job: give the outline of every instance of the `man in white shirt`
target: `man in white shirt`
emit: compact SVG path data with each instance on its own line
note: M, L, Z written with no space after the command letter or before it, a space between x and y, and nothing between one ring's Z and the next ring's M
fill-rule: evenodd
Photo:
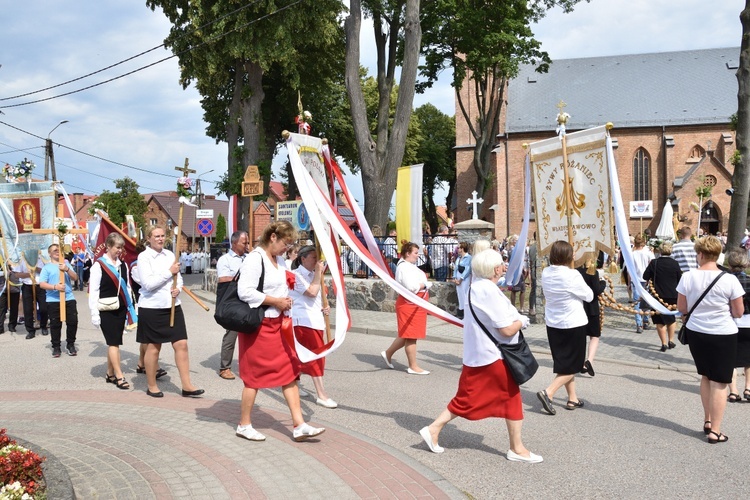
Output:
M247 233L243 231L236 231L231 236L230 241L231 247L228 252L218 259L216 268L217 272L217 305L221 301L227 285L232 280L239 270L249 246L249 241ZM231 380L236 378L231 369L238 332L229 330L226 330L221 346L219 376L224 379Z
M458 245L458 241L448 236L448 229L446 225L440 225L438 228L438 235L432 239L430 246L429 245L435 280L445 282L448 276L451 259L456 250Z

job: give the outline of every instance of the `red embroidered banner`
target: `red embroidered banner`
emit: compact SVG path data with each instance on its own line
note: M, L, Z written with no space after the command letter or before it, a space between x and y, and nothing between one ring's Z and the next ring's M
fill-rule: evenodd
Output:
M19 234L26 233L31 233L33 229L42 229L41 222L41 217L40 202L39 198L21 198L17 199L13 199L13 212Z

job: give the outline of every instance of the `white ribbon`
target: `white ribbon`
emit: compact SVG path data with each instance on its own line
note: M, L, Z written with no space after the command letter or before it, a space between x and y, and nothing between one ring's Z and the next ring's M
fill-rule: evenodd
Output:
M192 203L189 198L188 198L184 196L180 196L178 199L178 202L182 204L184 203L186 205L193 207L197 207L197 205Z

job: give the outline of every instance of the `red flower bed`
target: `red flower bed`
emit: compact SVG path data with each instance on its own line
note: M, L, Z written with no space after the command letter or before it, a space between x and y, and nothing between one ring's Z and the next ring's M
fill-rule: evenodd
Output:
M13 483L18 480L28 494L33 495L40 487L39 483L42 477L42 472L41 465L45 459L37 454L30 450L23 449L7 436L6 429L0 429L0 486Z

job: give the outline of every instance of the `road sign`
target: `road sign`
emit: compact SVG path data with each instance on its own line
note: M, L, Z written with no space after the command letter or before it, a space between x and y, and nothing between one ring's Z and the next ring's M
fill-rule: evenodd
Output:
M196 210L196 218L205 219L203 218L209 219L213 219L214 215L214 210L212 209L200 209Z
M212 221L208 219L201 219L197 222L196 227L199 233L204 236L207 236L213 233L214 226Z
M257 196L262 194L264 185L263 181L253 181L249 182L242 182L242 197L253 196Z

